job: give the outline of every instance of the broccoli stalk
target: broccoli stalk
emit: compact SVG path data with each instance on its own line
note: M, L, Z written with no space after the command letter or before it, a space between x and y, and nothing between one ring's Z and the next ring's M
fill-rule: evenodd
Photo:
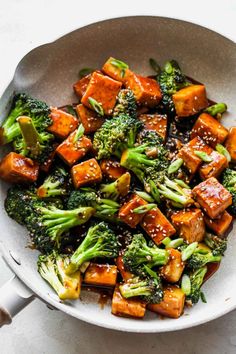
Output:
M223 172L222 185L231 193L232 197L232 204L229 208L229 210L235 217L236 215L236 170L233 170L229 168L228 168Z
M121 114L126 114L132 118L135 119L137 118L137 107L135 99L133 92L129 89L121 89L119 93L117 99L117 103L113 111L113 116L116 117L120 115Z
M48 255L43 255L39 256L38 261L38 272L52 287L54 289L61 300L74 299L78 299L80 294L81 284L81 275L79 271L76 272L71 275L65 274L65 268L64 264L69 260L65 256L61 256L54 251Z
M130 175L128 172L126 172L115 181L111 183L101 185L100 190L101 193L105 195L105 197L109 199L116 200L120 197L123 197L127 195L129 191L130 187L131 176Z
M145 267L146 266L152 268L156 266L165 265L168 261L168 253L165 249L161 249L155 246L149 247L143 235L141 234L137 234L133 236L132 244L129 244L124 253L123 260L125 268L133 274L142 275L147 273Z
M204 241L209 248L211 248L213 256L223 256L227 248L227 241L226 239L222 239L219 237L215 235L208 233L206 233L204 240Z
M194 304L198 302L200 298L201 294L201 286L204 280L204 278L207 272L207 267L205 266L196 270L192 273L190 275L191 290L190 294L186 297L187 301L188 301L192 304Z
M157 184L158 190L161 195L167 199L169 199L175 207L177 207L181 208L186 207L192 204L193 203L193 199L191 198L191 194L189 193L189 189L183 187L175 181L170 180L169 178L165 176L162 182L157 182Z
M68 193L69 185L71 183L68 182L69 178L68 174L63 167L57 166L59 167L56 167L52 174L51 174L47 177L43 183L37 190L37 196L40 198L46 198L60 196L64 196Z
M207 264L209 263L216 262L220 262L222 258L221 255L215 255L211 252L202 253L197 250L192 254L192 256L187 260L187 264L188 268L193 269L193 270L201 268Z
M90 228L89 229L86 236L80 245L70 258L70 262L66 267L66 274L71 274L77 271L81 267L83 263L95 258L113 258L117 256L119 251L119 246L117 237L107 224L102 222Z

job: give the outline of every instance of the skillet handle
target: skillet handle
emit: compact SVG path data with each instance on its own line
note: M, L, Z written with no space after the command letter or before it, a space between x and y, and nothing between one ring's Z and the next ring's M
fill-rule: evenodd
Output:
M8 281L0 288L0 327L6 324L10 324L12 322L12 318L18 313L34 299L34 294L15 276Z

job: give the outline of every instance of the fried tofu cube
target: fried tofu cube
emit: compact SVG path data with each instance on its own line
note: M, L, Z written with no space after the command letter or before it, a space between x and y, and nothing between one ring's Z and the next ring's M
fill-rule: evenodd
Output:
M191 175L194 175L202 163L202 159L195 154L195 151L199 151L207 153L209 155L213 151L212 148L205 144L203 140L199 137L196 137L182 147L179 151L178 156L179 157L183 159L185 165L189 171Z
M121 275L123 280L126 281L132 278L133 278L133 277L132 273L131 273L125 269L123 259L123 255L121 252L117 258L116 258L115 262L119 272Z
M116 64L117 60L115 58L111 57L110 57L105 63L102 68L102 71L107 75L114 79L123 83L126 80L127 76L130 71L128 68L122 68L121 66L117 65Z
M231 128L225 142L225 146L229 153L231 157L233 163L236 163L236 127L231 127Z
M192 85L187 87L186 87L176 92L172 97L174 103L177 116L182 117L186 117L191 116L197 113L208 106L208 99L207 101L205 86L203 85Z
M183 272L185 265L186 264L182 261L182 257L181 252L175 249L171 248L167 248L167 250L169 254L169 260L167 264L162 267L161 266L161 271L160 273L163 278L168 282L173 283L175 283L179 281Z
M188 243L192 243L196 241L199 242L203 240L205 233L205 226L203 218L203 215L200 209L192 209L188 210L185 210L176 212L172 215L171 219L174 226L177 230L179 236L184 238L184 240Z
M113 295L112 302L112 314L119 316L126 317L128 317L143 318L145 314L146 309L146 305L144 302L134 299L127 299L123 298L119 290L119 286L118 284L115 288Z
M228 162L226 157L216 151L213 150L209 155L212 160L211 162L207 163L203 163L199 170L199 174L202 180L204 180L211 177L219 177L219 176L224 170L224 169L228 167Z
M39 170L39 166L32 160L14 152L11 152L3 158L0 163L0 178L7 182L12 183L32 183L36 181L38 177Z
M105 76L97 72L94 72L87 87L86 91L82 97L81 101L87 108L93 109L89 102L89 98L92 98L98 102L102 107L105 115L111 115L116 102L116 99L122 85L123 84L107 76Z
M122 176L127 170L118 163L120 162L113 160L106 160L106 159L101 161L100 166L103 176L104 176L110 179L115 180Z
M208 216L213 219L218 217L226 208L232 204L232 197L229 191L221 185L216 178L212 177L208 179L200 183L200 184L193 188L193 194L196 200L200 205Z
M166 139L167 127L167 116L162 114L154 113L156 114L141 114L139 117L139 118L144 124L145 129L149 130L153 130L157 132L164 140Z
M104 122L104 120L103 118L98 116L94 111L89 109L82 104L80 104L76 106L76 111L78 115L79 119L83 126L85 131L85 134L90 134L95 132L101 127Z
M218 121L210 115L206 113L202 113L198 118L195 123L191 132L191 139L192 139L197 136L199 136L204 140L206 144L208 144L214 148L218 143L222 144L225 140L226 139L228 134L228 130Z
M176 286L172 285L168 285L164 290L164 296L163 301L157 304L149 304L147 308L152 311L164 316L172 318L179 318L182 314L184 309L185 299L185 295L181 289Z
M130 70L125 82L125 87L131 89L133 92L135 97L138 104L146 106L152 108L158 105L162 97L161 91L159 85L156 80L155 80L151 78L141 76L136 74L131 71Z
M137 195L132 195L132 196L129 201L122 205L120 209L119 210L119 218L128 225L132 228L135 228L140 222L144 216L144 213L138 214L140 213L135 213L134 210L135 209L142 206L147 204L147 202L143 199Z
M176 231L172 224L169 221L158 208L154 208L146 213L141 223L142 228L143 228L156 244L159 245L165 237L170 237L175 234Z
M73 166L71 170L71 172L73 183L75 188L78 188L85 185L88 185L101 182L102 178L102 175L100 167L96 160L97 159L92 158L92 159L87 160L78 164Z
M117 273L117 266L113 265L106 264L102 264L90 263L87 269L86 270L84 277L84 283L91 285L106 286L110 286L112 287L116 285Z
M227 211L224 211L222 215L217 219L213 219L209 218L206 214L204 217L204 220L209 229L211 229L217 235L221 237L224 236L224 235L229 228L232 222L233 218Z
M73 86L74 91L78 98L81 99L85 92L90 81L92 74L88 74L76 82Z
M57 137L61 139L66 139L69 134L75 130L78 126L78 119L72 115L61 110L56 108L51 108L51 112L50 116L52 120L52 125L51 125L47 128L48 132L49 132L53 134Z
M78 139L76 138L77 130L76 130L68 136L69 137L65 140L57 147L56 152L59 157L67 164L71 166L84 157L92 147L92 143L90 139L85 136L82 136L82 137Z

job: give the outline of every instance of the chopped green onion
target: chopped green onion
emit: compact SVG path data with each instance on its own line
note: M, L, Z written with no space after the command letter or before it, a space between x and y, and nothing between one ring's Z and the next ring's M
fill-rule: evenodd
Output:
M145 204L147 205L143 205L138 207L134 209L133 208L133 212L137 214L141 214L145 213L150 210L156 207L156 204Z
M119 207L119 204L117 202L107 199L99 199L99 202L104 203L108 206L113 207Z
M159 204L160 204L160 194L158 189L154 182L151 180L150 182L149 180L150 192L155 201Z
M191 189L185 182L179 179L174 179L175 182L182 187L187 189Z
M135 193L143 199L148 202L153 202L154 200L148 193L141 191L136 191Z
M126 70L130 67L127 64L122 61L116 59L112 59L110 62L112 65L121 70L121 74L120 72L122 79L125 75Z
M190 258L196 249L198 245L198 242L194 242L192 243L185 248L182 252L182 261L185 261Z
M149 59L149 63L152 69L158 74L161 72L161 69L159 65L155 59L151 58Z
M170 244L171 240L169 237L165 237L162 241L162 245L163 243L166 247Z
M88 100L90 104L96 113L97 113L101 116L105 115L104 114L104 111L101 103L98 102L98 101L91 97L89 97Z
M188 295L186 296L190 295L191 291L191 282L189 276L186 274L185 273L182 277L181 282L181 288L185 295Z
M86 67L88 68L84 68L79 71L79 78L82 78L90 74L95 71L94 69L90 68Z
M73 142L74 143L80 139L84 134L85 129L84 128L82 124L80 124L74 137Z
M172 241L168 244L168 247L172 248L176 248L182 245L184 241L183 238L178 238L174 240L170 240Z
M181 158L176 159L174 162L173 161L170 165L168 169L168 174L171 174L175 172L181 167L183 163L183 159Z
M203 303L207 303L207 301L204 293L201 291L200 294L201 299Z
M219 114L223 114L227 109L227 105L224 103L219 103L212 105L206 108L205 111L206 112L212 116L215 116Z
M72 105L67 105L66 108L68 113L76 117L77 116L75 111Z
M206 153L202 151L196 151L195 149L194 154L199 157L202 161L207 162L207 163L212 162L213 159Z
M232 161L231 160L231 156L228 151L223 145L218 143L216 146L216 151L225 156L228 162Z

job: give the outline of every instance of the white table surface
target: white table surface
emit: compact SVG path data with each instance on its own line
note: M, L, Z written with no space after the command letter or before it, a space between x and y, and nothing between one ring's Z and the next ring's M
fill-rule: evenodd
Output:
M52 41L63 34L87 24L107 18L131 15L155 15L172 17L186 20L200 24L223 34L236 41L236 0L200 0L192 2L188 0L171 0L164 2L153 0L138 1L128 0L111 1L111 0L90 1L68 0L0 0L0 93L4 90L11 78L18 62L27 52L41 44ZM48 309L42 302L36 300L16 317L11 325L3 327L0 331L0 354L55 354L73 353L86 354L128 354L158 353L173 354L236 354L236 311L230 313L222 318L201 326L188 330L163 334L152 334L148 335L124 333L104 329L89 325L68 316L58 311ZM0 286L12 275L0 258Z

